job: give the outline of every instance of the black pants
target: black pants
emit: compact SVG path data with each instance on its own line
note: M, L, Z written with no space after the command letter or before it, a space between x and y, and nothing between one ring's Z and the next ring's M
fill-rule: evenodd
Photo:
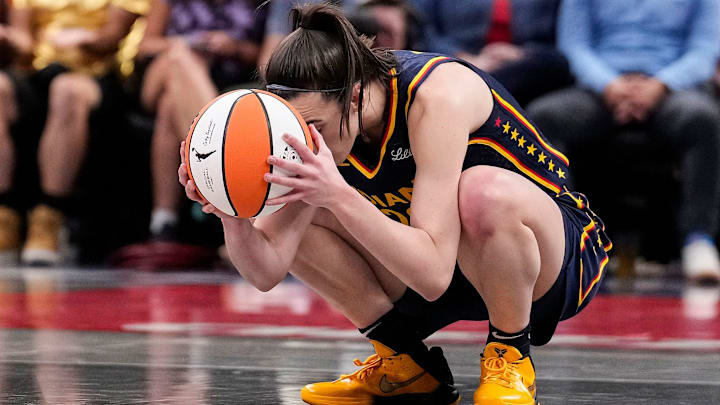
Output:
M720 133L720 113L713 99L699 91L677 91L669 94L641 127L648 132L651 138L670 146L675 153L670 158L679 160L681 169L682 195L679 216L679 232L684 236L691 232L705 232L713 236L717 229L718 208L720 201ZM613 135L619 128L615 123L611 112L606 106L602 98L593 92L579 88L571 88L550 94L535 101L528 108L528 113L554 145L563 150L575 150L584 145L588 145ZM606 156L597 163L603 165L613 164Z

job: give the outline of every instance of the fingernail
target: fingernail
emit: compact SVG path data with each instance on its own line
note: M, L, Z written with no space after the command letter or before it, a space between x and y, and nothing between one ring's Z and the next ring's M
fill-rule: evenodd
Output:
M270 158L269 156L267 160L268 162L268 163L272 164L276 163L276 158L274 156L270 156Z
M286 141L290 139L290 136L287 134L283 134L282 139Z

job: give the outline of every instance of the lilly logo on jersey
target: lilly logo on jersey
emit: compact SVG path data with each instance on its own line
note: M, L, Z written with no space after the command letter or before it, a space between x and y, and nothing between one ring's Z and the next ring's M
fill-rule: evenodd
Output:
M408 148L404 148L400 147L396 149L391 151L391 157L392 161L398 161L407 159L413 156L413 155L412 151Z

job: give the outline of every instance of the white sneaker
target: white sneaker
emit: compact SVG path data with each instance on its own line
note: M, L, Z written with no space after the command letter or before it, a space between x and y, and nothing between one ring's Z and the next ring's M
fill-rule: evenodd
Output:
M682 267L686 278L692 281L703 282L711 282L715 283L720 282L720 260L717 249L713 243L707 240L702 239L698 239L682 247Z

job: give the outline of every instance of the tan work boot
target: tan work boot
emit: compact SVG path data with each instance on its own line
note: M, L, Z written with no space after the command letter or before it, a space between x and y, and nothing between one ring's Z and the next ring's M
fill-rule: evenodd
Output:
M6 206L0 206L0 268L13 266L17 264L20 244L20 233L21 219L19 214L14 210Z
M24 265L43 266L53 266L58 264L61 258L59 250L60 242L60 236L64 223L64 215L58 210L45 205L39 205L32 210L28 216L28 233L26 242L22 252L21 259Z

